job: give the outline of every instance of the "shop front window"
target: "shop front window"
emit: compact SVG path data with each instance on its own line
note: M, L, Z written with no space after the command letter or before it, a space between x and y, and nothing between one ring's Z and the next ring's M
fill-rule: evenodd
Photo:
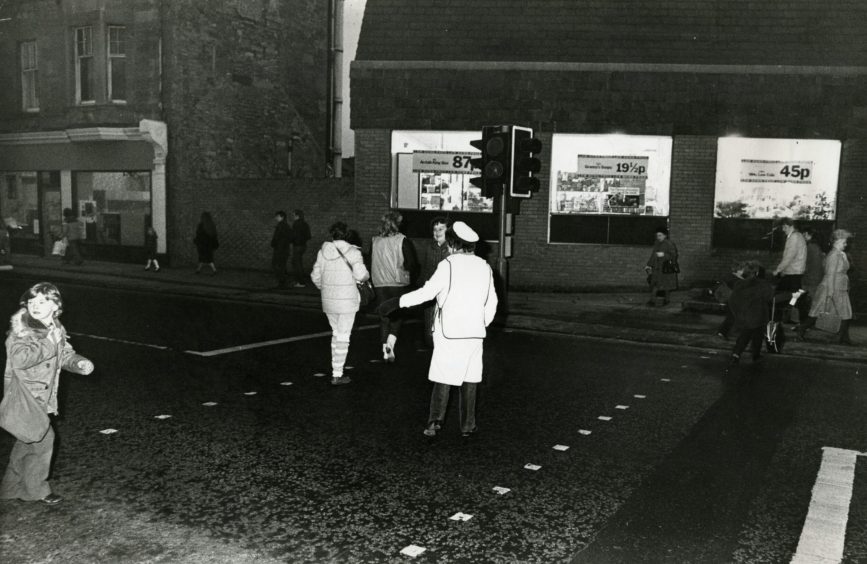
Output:
M646 244L656 227L666 223L669 212L669 199L672 141L670 137L646 136L554 134L552 138L550 194L550 243Z
M5 172L0 174L0 216L5 226L16 238L37 239L40 233L39 208L39 198L36 172Z
M735 138L720 138L718 144L714 205L713 247L724 248L777 250L783 247L785 235L775 229L775 220L785 217L794 219L803 227L810 226L822 233L831 231L836 217L836 202L841 143L835 140L814 140Z
M74 172L73 177L73 189L72 193L74 210L85 227L85 243L98 245L143 247L146 227L150 223L151 211L151 176L149 172Z
M443 213L456 212L489 213L493 212L493 199L481 197L481 189L472 185L469 180L481 172L470 167L470 159L480 156L479 152L470 145L470 141L479 137L479 132L433 131L396 131L392 133L393 201L396 208L408 210L425 210Z

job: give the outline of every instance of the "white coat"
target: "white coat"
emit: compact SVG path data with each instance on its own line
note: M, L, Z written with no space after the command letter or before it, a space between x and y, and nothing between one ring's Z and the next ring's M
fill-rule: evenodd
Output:
M359 310L360 296L356 284L370 278L359 249L343 240L331 242L324 242L318 253L311 275L311 279L314 284L321 292L323 312L341 314L355 313ZM349 262L351 268L341 256L338 248Z
M452 255L441 261L433 275L422 288L400 296L400 307L410 307L435 299L437 304L437 313L434 320L434 348L429 375L430 381L452 385L460 385L464 382L480 382L482 375L482 346L487 327L494 318L498 302L490 266L482 259L473 255L460 253Z

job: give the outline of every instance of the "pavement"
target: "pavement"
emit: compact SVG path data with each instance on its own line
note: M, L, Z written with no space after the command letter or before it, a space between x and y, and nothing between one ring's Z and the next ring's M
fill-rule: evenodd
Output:
M694 291L673 291L669 305L657 307L647 306L647 292L576 293L510 292L507 298L508 310L494 322L508 331L535 331L584 336L592 338L696 348L711 354L720 354L721 364L733 345L733 340L725 340L715 334L723 315L708 308L696 308ZM267 270L221 269L216 275L195 273L192 267L163 267L159 272L145 271L142 265L96 261L88 261L81 265L61 265L55 257L15 255L11 257L12 270L0 270L0 277L48 280L57 283L81 283L118 289L300 308L320 309L319 291L313 286L276 290L273 276ZM867 362L867 326L855 319L849 332L854 345L846 346L836 343L838 336L814 330L808 333L806 342L799 342L794 337L793 324L787 324L787 341L782 354L838 361Z

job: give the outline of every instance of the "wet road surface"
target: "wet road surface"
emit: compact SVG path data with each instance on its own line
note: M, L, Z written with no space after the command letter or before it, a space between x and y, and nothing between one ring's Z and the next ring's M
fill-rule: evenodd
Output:
M2 504L2 551L14 561L40 561L47 547L33 539L34 518L44 527L68 528L76 541L57 535L71 561L88 554L101 561L243 561L238 555L253 550L251 561L326 562L403 562L400 550L411 544L426 547L418 562L781 562L790 560L797 547L824 446L864 451L867 388L857 365L775 357L723 377L719 355L690 350L495 329L486 343L486 373L479 400L479 435L468 442L460 437L454 401L442 433L432 442L421 435L431 388L425 377L430 353L418 350L419 325L407 325L397 345L397 364L380 364L377 330L354 333L348 360L353 385L333 389L327 384L329 337L317 337L208 357L190 354L328 331L324 315L310 311L66 286L64 320L78 351L94 360L99 370L89 377L64 374L53 487L68 499L56 509L15 502ZM138 538L125 543L111 537L112 523L95 532L93 507L147 527L185 531L212 552L213 559L198 560L152 539ZM857 464L846 539L846 562L867 558L867 473ZM0 284L0 311L11 313L25 283ZM12 440L0 435L0 461L4 466ZM92 520L89 537L67 519ZM114 542L114 553L88 547L88 537L94 546ZM459 512L473 516L464 522L448 519Z

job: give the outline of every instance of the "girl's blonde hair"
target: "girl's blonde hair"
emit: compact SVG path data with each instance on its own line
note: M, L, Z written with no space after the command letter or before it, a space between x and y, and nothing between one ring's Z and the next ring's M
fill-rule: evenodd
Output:
M41 282L32 286L26 291L22 295L19 301L19 306L26 308L29 301L34 298L39 294L43 295L47 299L57 304L58 308L55 313L55 317L59 316L62 312L63 308L63 301L59 290L54 284L47 282Z

